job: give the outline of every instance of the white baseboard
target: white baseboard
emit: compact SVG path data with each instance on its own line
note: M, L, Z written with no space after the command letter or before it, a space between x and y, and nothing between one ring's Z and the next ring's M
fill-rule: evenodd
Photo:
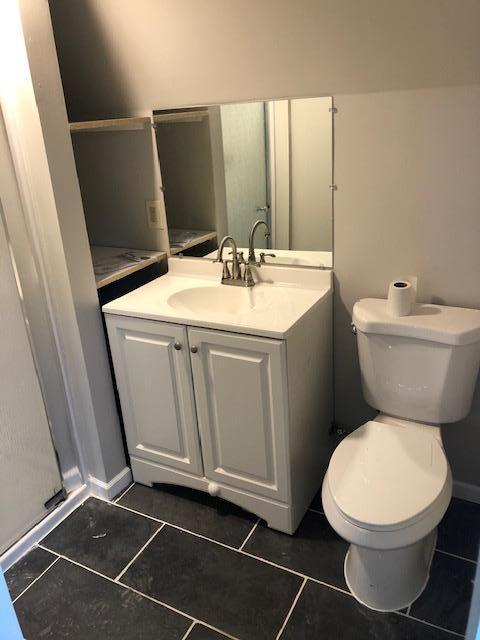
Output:
M460 481L453 481L453 495L454 497L480 504L480 486L462 482Z
M131 484L132 480L132 475L130 467L125 467L122 471L117 474L110 482L106 483L92 476L89 476L89 484L92 495L105 500L112 500L115 496L119 494Z
M36 525L2 555L0 557L0 566L4 572L28 552L29 550L49 533L90 495L90 488L86 485L82 485L81 487L69 494L66 500L58 505L55 509L40 522Z

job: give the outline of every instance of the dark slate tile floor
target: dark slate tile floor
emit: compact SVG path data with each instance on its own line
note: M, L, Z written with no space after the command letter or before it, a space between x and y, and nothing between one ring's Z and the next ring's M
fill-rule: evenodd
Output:
M136 484L119 500L119 504L207 537L237 548L243 543L253 524L257 521L257 517L226 501L211 497L209 494L178 486L166 485L160 491Z
M132 565L122 578L122 583L182 611L187 611L196 618L204 621L237 637L267 640L276 636L303 581L300 577L201 538L173 528L166 525L149 546Z
M294 537L268 528L264 522L257 527L244 547L244 551L265 559L331 585L347 590L343 570L344 560L349 545L334 532L324 515L313 511L308 511Z
M412 605L410 611L411 615L422 620L425 620L459 633L464 633L471 599L475 574L476 564L461 559L437 552L432 563L429 583L421 596Z
M81 638L87 640L104 640L108 638L142 638L142 640L158 640L160 628L162 632L161 638L167 640L176 640L184 635L191 623L190 619L174 612L135 593L65 560L61 559L53 565L44 581L39 580L14 604L26 639L38 639Z
M188 640L224 640L228 637L224 635L209 628L199 624L195 624L193 628L188 635Z
M455 555L477 561L477 557L480 540L480 506L474 503L458 499L453 497L445 515L438 528L438 535L437 548Z
M134 640L226 640L338 640L452 640L465 632L475 570L480 528L480 506L454 499L441 525L430 580L426 590L407 612L384 614L365 609L347 591L343 576L343 560L347 545L332 530L321 512L321 499L317 496L294 537L276 532L242 510L193 491L170 487L148 488L135 484L113 504L90 498L5 574L26 640L48 639L63 640Z
M42 546L58 554L63 555L83 565L114 579L128 562L140 549L160 526L157 522L94 498L90 498L71 515L62 522L48 535L42 540Z
M399 614L386 614L378 613L364 607L349 595L312 582L307 583L301 595L282 635L282 640L321 639L325 638L349 640L453 640L451 634L410 619Z
M5 578L12 600L16 598L55 561L59 557L46 550L37 547L33 549L5 573Z

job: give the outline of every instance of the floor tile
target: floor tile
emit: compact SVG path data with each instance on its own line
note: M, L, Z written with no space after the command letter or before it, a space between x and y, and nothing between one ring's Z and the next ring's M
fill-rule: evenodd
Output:
M424 592L411 608L410 615L459 633L464 633L466 628L476 567L474 563L456 558L437 552L434 557L431 568L430 579Z
M187 640L228 640L228 637L209 628L199 624L195 624L192 630L187 637Z
M310 506L310 508L323 512L323 505L321 495L321 489L320 489L315 496Z
M132 565L122 578L123 582L225 632L245 640L272 640L278 632L301 584L301 578L282 570L194 535L165 526Z
M450 553L477 561L480 538L480 504L477 504L459 499L453 498L444 517L438 527L438 533L437 548Z
M238 548L242 544L252 527L257 517L228 502L210 496L206 493L183 487L167 485L151 488L136 484L118 503L122 505L221 542Z
M153 521L97 499L90 498L66 519L42 541L42 545L54 551L112 578L116 577L153 534L161 525Z
M24 636L28 640L47 639L62 640L138 640L181 640L192 621L191 620L65 560L59 559L53 567L16 601L15 607Z
M40 548L34 548L14 565L5 573L6 582L12 599L14 599L36 579L44 571L56 560L57 556Z
M133 487L134 483L132 482L129 486L123 489L116 494L111 498L111 502L115 502L119 498L125 493Z
M351 596L318 584L308 581L281 636L281 640L418 640L452 640L452 635L395 613L387 614L375 612L361 605Z
M269 529L263 522L258 526L243 549L248 552L340 588L347 589L343 571L345 556L349 545L332 529L324 515L308 511L296 533L292 536Z

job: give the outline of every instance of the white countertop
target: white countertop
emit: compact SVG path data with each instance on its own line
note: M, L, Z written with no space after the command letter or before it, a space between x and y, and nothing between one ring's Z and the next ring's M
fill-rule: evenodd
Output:
M170 258L169 263L169 273L103 306L104 313L143 318L283 339L301 318L332 293L332 272L328 270L303 269L264 265L259 268L252 268L253 276L257 283L253 288L235 287L220 284L222 264L196 258ZM179 292L200 288L196 297L203 310L194 310L187 305L178 304ZM225 300L227 307L229 299L244 301L249 308L245 311L237 311L235 307L225 312L222 305L215 304L215 300Z

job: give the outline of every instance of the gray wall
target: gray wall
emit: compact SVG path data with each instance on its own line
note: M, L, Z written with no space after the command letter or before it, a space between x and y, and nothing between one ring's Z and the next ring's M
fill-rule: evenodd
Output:
M90 244L149 250L168 250L168 232L164 229L153 229L149 227L146 209L146 200L159 201L163 207L163 194L161 190L161 178L156 146L150 126L140 130L93 133L89 132L75 133L72 138L77 173L82 195L83 205Z
M335 180L338 186L335 198L334 227L335 303L335 364L336 420L349 428L356 427L373 414L362 399L355 341L349 326L352 304L360 297L385 297L389 281L402 274L416 274L419 278L419 300L445 304L480 308L480 87L468 87L343 96L335 99L338 112L335 118ZM480 393L478 389L471 415L463 422L445 427L443 433L455 480L480 485L478 454L480 448Z
M364 295L385 295L387 282L400 271L416 272L420 279L419 298L480 307L479 87L387 93L391 90L480 83L480 41L478 34L480 3L475 0L409 0L393 3L382 0L307 0L291 1L217 0L187 2L144 0L122 4L122 12L115 11L115 0L51 0L64 84L71 114L77 119L89 115L122 113L137 109L290 96L346 94L337 100L339 111L335 121L336 155L334 244L336 277L335 312L335 352L337 419L351 429L371 414L361 398L354 340L347 327L353 300ZM480 443L480 401L477 397L472 415L462 424L445 428L445 439L456 479L480 485L480 468L474 454ZM373 90L384 93L348 95Z
M321 98L290 100L291 193L291 233L290 248L298 250L332 251L332 194L329 187L332 182L332 115L329 110L332 104L331 97Z
M215 204L212 159L210 147L210 135L208 118L203 118L198 122L164 123L158 125L156 132L157 143L164 193L167 218L169 228L215 230Z
M54 23L63 25L57 34L65 89L72 120L87 116L129 113L133 109L165 108L171 106L242 101L257 98L303 97L378 90L469 84L480 81L480 39L478 35L480 4L477 0L295 0L91 0L50 0Z

